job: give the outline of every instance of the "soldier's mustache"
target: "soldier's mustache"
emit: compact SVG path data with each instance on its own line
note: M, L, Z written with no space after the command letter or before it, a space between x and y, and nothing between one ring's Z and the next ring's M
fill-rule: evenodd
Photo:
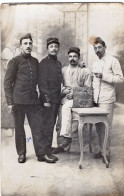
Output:
M76 61L74 60L70 60L71 63L74 63Z
M96 54L98 55L102 53L98 52Z
M51 51L54 52L58 52L55 50Z

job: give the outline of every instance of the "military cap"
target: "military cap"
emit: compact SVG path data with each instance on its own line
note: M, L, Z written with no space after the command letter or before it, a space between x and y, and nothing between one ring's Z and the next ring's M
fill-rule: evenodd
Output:
M70 48L69 49L68 54L72 52L74 52L78 54L80 57L80 49L77 47L72 47Z
M49 44L56 43L59 45L60 45L59 40L60 39L54 37L52 38L48 38L47 41L47 48Z
M94 44L98 44L99 43L103 45L104 46L106 46L105 42L99 37L98 36L95 40Z
M89 43L92 45L98 44L99 43L103 45L104 46L106 46L105 42L99 37L95 37L93 36L89 38Z
M20 44L21 44L23 39L28 39L29 38L32 42L32 37L30 33L28 33L24 35L20 38Z

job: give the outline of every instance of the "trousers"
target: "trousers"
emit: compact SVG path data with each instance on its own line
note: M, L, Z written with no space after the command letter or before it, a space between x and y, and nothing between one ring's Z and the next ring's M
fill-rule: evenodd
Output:
M35 105L24 105L16 104L13 109L15 122L15 138L16 148L18 155L25 154L26 154L26 136L25 132L24 125L25 116L27 116L28 122L31 129L33 141L35 152L36 156L38 157L46 154L46 142L44 138L43 121L43 109L39 104Z
M111 143L112 127L113 116L114 110L114 103L99 103L98 106L99 107L106 109L109 113L108 118L109 134L108 132L108 141L106 151L107 154L110 154L111 153L110 149ZM98 136L98 140L100 151L103 152L103 142L105 131L105 127L103 123L97 123L96 126L96 131Z
M72 131L73 133L72 126L73 128L75 125L77 130L77 122L73 121L73 126L72 125L72 112L73 100L69 100L67 101L62 105L61 114L61 127L60 136L68 137L71 138L72 136Z
M73 101L74 100L68 100L63 104L61 104L59 108L58 117L56 125L57 137L57 145L60 146L61 146L62 142L62 140L61 136L68 137L68 138L72 138L73 131L74 132L78 130L78 120L75 119L75 116L72 111ZM85 144L87 139L86 137L86 133L88 129L89 131L89 127L88 123L86 123L83 128L84 129L83 134L83 138L85 138Z
M56 131L59 132L59 135L62 136L70 138L72 137L72 133L78 130L78 121L73 119L75 118L74 117L72 113L73 100L69 100L67 101L63 104L61 104L59 108L58 119L56 125Z
M46 151L48 154L52 152L51 151L53 136L54 126L55 126L57 115L58 114L59 104L55 103L51 103L51 106L49 107L44 107L43 110L44 108L43 113L43 121L44 135L44 139L43 139L46 144Z

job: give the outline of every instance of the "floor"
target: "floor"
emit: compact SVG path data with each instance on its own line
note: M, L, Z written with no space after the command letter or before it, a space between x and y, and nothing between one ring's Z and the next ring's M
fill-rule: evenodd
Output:
M25 125L27 141L27 161L23 164L19 164L17 161L17 156L15 148L14 137L11 130L6 130L2 129L1 138L1 146L2 148L1 153L2 161L1 165L2 173L1 172L2 177L1 182L2 180L1 190L2 188L2 196L124 196L124 151L123 153L124 145L124 116L124 105L120 104L116 104L113 126L112 145L112 155L111 159L110 168L106 168L102 161L93 159L93 155L98 148L98 143L95 130L95 126L94 128L92 141L93 153L90 154L88 149L87 134L85 134L85 142L84 153L84 165L82 170L79 169L78 165L80 153L78 138L76 132L73 136L73 141L70 153L62 153L58 155L59 159L57 163L53 164L49 164L42 162L38 162L34 154L34 150L32 142L31 133L28 125ZM53 146L56 146L56 132L54 134Z

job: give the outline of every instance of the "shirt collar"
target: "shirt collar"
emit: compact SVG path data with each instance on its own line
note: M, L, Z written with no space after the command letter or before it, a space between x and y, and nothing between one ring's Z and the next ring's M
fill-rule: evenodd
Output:
M104 55L101 59L98 58L98 61L102 61L101 60L104 61L105 61L105 60L107 56L106 51Z
M70 69L74 69L78 68L78 64L77 66L72 66L69 62L69 67Z
M101 59L105 61L107 54L106 56L106 52L103 57Z
M57 56L52 55L48 54L48 58L53 60L57 60Z
M25 58L30 58L31 56L31 54L27 54L21 53L21 57L22 56Z

